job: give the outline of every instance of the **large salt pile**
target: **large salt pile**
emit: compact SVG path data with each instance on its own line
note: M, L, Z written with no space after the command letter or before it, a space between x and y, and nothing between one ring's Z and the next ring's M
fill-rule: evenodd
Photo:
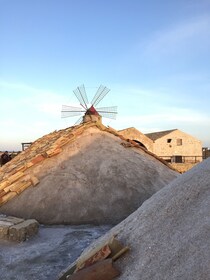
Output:
M114 263L121 272L121 276L115 279L126 280L173 280L177 279L186 280L206 280L210 279L210 159L203 162L179 177L167 186L155 194L149 199L137 210L126 219L101 238L84 252L83 257L97 245L106 242L111 236L116 235L118 239L126 245L130 247L130 251Z
M1 168L0 173L0 212L7 215L11 215L28 219L32 218L43 224L76 224L93 223L100 224L120 222L139 207L144 201L170 182L180 174L171 169L168 165L152 154L141 148L138 144L127 141L113 129L107 128L100 123L91 122L54 132L44 136L36 141L25 151Z

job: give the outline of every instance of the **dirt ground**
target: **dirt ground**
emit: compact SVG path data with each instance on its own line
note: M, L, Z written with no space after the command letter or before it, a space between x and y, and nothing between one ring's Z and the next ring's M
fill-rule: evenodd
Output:
M111 226L99 226L83 225L81 226L40 226L39 233L31 239L21 243L17 243L6 241L0 241L0 272L1 274L0 279L5 280L7 279L12 280L56 280L61 271L62 271L72 263L90 243L102 235L109 230Z

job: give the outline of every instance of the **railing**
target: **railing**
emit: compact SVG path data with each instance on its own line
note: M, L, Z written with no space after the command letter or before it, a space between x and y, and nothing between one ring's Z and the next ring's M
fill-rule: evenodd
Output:
M161 158L170 163L197 163L202 161L203 159L203 157L201 156L158 156Z

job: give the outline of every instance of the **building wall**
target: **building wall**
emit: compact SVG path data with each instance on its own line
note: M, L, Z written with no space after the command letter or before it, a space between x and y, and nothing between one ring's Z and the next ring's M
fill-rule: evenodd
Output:
M129 139L140 142L141 143L145 146L148 151L153 152L153 141L146 136L142 133L133 127L118 131L119 135L120 134L127 139Z
M153 152L157 155L161 157L166 156L184 156L187 158L185 159L194 160L189 158L191 156L195 157L199 157L195 159L198 161L202 161L202 142L193 137L185 133L178 130L176 130L158 139L154 142Z

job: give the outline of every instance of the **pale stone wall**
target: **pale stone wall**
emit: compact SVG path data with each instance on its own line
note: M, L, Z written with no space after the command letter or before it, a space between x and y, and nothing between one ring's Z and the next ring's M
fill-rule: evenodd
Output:
M118 133L125 137L127 139L128 139L140 142L141 143L145 146L148 151L153 152L153 141L146 136L142 133L133 127L118 131Z
M202 161L202 142L193 137L189 135L178 130L176 130L156 140L154 144L154 148L153 152L157 155L161 157L166 156L188 156L199 157L195 160L199 161ZM177 141L180 141L177 139L182 139L182 145L177 145ZM191 158L187 158L190 160L194 160L194 158L190 159Z

